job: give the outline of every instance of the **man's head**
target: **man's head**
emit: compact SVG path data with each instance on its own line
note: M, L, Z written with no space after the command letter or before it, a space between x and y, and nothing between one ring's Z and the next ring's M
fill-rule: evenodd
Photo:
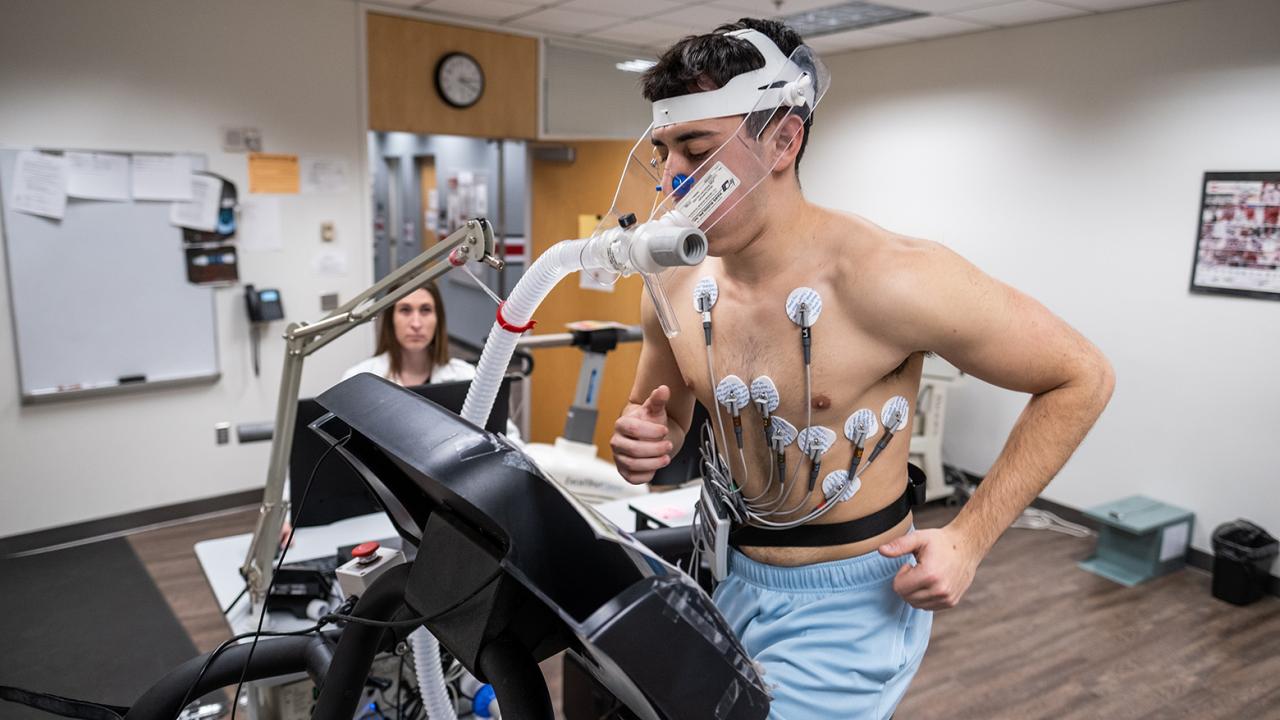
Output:
M642 79L643 95L651 102L721 88L736 76L764 67L767 62L758 49L746 40L725 34L736 30L749 29L756 30L772 40L784 56L790 56L803 42L799 34L784 24L770 20L743 18L737 22L719 26L711 33L683 38L662 54L657 63L645 73ZM754 114L745 128L757 135L773 115L771 110ZM796 173L807 142L812 120L812 115L806 118L795 159Z

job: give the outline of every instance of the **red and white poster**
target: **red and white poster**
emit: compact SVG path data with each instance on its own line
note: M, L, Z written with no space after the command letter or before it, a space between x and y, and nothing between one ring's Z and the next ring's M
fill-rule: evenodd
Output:
M1191 285L1192 292L1225 293L1280 300L1280 172L1268 173L1251 172L1247 173L1205 173L1195 260Z

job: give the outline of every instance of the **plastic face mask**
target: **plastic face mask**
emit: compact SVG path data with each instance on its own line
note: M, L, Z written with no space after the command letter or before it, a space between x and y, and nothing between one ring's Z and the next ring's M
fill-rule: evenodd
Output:
M754 90L755 105L743 105L741 83L734 83L749 74L754 85L761 70L739 75L720 89L671 100L697 99L697 105L682 109L677 103L675 114L686 116L699 108L718 107L712 100L733 86L733 96L722 96L727 107L750 108L745 114L710 110L714 116L652 126L636 141L625 163L610 211L604 217L592 236L614 228L631 214L639 223L658 222L695 227L707 232L732 213L751 192L772 173L793 143L800 141L800 131L829 87L829 74L817 55L807 46L800 46L783 62L766 63L766 69L778 68L773 80ZM665 331L672 337L678 329L663 286L669 271L643 276ZM611 285L618 276L597 272L591 273L595 281ZM774 54L781 55L765 36L750 30L765 41Z

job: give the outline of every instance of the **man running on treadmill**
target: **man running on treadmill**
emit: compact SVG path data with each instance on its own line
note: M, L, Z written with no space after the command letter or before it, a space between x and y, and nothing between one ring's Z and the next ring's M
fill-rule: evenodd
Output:
M860 407L878 410L891 396L904 396L914 409L925 353L933 351L969 375L1032 396L981 486L955 519L942 529L914 530L909 512L890 529L865 538L855 532L818 546L791 531L748 530L755 545L734 541L728 576L714 592L717 604L774 689L771 718L888 718L923 660L934 611L956 606L996 539L1053 478L1085 436L1109 400L1114 382L1111 365L1096 347L1035 300L992 278L940 244L894 234L860 217L823 208L805 201L796 172L810 132L811 117L754 192L708 231L709 257L699 266L671 271L663 282L682 328L701 328L701 318L692 301L695 283L709 275L719 289L714 311L715 381L708 376L703 335L696 330L665 338L648 297L643 303L644 343L629 404L617 421L611 444L620 473L631 483L647 483L698 428L689 428L695 399L730 422L714 396L714 382L731 373L747 380L766 374L775 382L781 401L775 413L802 428L811 412L811 424L835 429L838 440L822 459L823 470L847 467L853 450L841 431L849 414ZM718 89L737 75L762 67L766 61L752 43L725 33L747 27L763 33L787 56L802 42L794 31L778 22L746 19L676 43L643 78L643 92L650 102ZM910 417L902 436L867 470L855 495L816 522L839 528L899 501L907 481ZM669 175L692 174L706 156L743 127L741 115L655 126L651 137ZM812 399L807 408L796 326L783 310L788 294L800 286L815 289L823 300L822 314L812 329ZM745 432L745 466L732 454L731 464L748 497L764 490L773 460L762 433ZM788 450L788 467L807 461L793 445ZM803 506L810 509L823 500L820 484Z

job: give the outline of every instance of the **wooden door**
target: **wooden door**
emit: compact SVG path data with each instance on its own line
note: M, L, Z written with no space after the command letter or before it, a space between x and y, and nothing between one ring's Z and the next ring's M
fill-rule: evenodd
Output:
M419 184L421 200L420 207L424 217L418 219L421 229L421 246L424 251L436 243L439 238L432 228L435 226L435 217L428 222L427 213L431 206L430 199L432 195L438 188L434 156L420 156L415 159L418 166Z
M619 176L633 143L626 141L581 141L565 143L574 149L576 159L571 163L533 159L532 171L531 206L532 256L536 258L561 239L579 238L579 216L602 214L609 209ZM565 333L565 323L580 320L611 320L631 324L640 322L640 300L644 285L637 275L619 281L611 292L583 289L576 274L564 279L551 293L534 316L538 323L534 333ZM572 402L583 353L574 348L554 348L535 351L536 370L531 378L531 434L533 441L550 443L562 432L568 410ZM602 458L613 460L608 442L615 419L627 402L639 355L640 343L623 344L608 354L599 397L599 415L594 438Z

